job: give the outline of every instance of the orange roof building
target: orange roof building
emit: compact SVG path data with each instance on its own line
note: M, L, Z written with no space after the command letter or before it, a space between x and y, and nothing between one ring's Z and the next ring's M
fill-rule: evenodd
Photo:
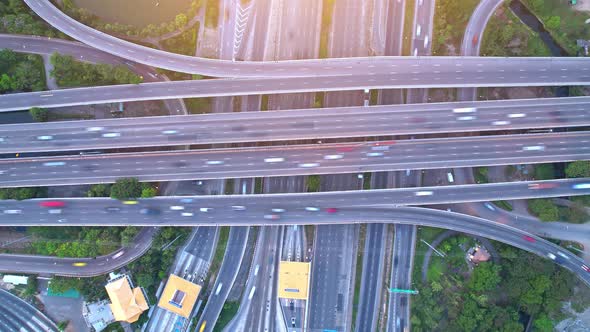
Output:
M159 301L158 306L172 312L184 317L189 318L201 289L201 286L179 277L171 273Z
M128 276L124 275L109 282L105 287L111 301L110 307L116 321L124 321L130 323L137 321L142 312L149 308L145 297L143 291L140 287L132 288L131 282Z

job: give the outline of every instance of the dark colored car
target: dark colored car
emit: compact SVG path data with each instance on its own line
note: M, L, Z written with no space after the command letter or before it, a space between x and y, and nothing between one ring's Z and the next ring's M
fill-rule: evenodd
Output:
M160 214L160 210L156 208L149 207L147 208L142 208L140 211L141 214L150 215L158 215Z

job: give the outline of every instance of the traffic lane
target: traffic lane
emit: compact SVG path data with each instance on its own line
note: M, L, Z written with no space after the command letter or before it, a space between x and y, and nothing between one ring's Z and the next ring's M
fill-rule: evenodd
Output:
M380 296L382 292L383 252L384 234L385 236L384 227L387 225L379 224L369 224L367 227L367 236L365 242L363 257L363 267L361 279L361 286L358 311L358 316L356 320L357 331L375 331L377 320L377 313L379 312Z
M484 0L486 1L481 1L475 9L467 25L461 46L461 54L467 56L475 56L479 54L481 42L485 29L490 18L496 10L503 2L503 0Z
M551 128L565 126L585 126L590 124L590 102L584 98L580 103L535 101L497 104L488 102L470 113L455 113L463 102L424 107L415 105L402 107L392 106L354 107L327 109L321 111L311 110L274 111L265 113L266 117L262 119L256 111L234 116L241 113L122 119L6 125L0 126L0 153L13 153L50 151L73 151L83 149L98 149L124 147L165 146L188 144L205 144L289 140L319 138L355 137L400 134L463 132L533 128Z
M95 198L61 199L65 206L56 214L49 213L49 209L41 205L46 199L36 199L20 201L8 200L0 201L1 223L7 226L19 225L90 226L146 225L151 226L155 224L190 225L196 220L204 224L218 224L220 220L229 220L227 226L238 221L259 223L265 220L271 225L276 224L270 219L264 219L264 215L276 215L282 223L286 217L290 220L301 220L305 223L316 217L326 218L333 221L339 220L341 213L351 207L393 207L407 205L430 205L471 201L480 201L582 195L590 194L590 189L571 189L575 184L588 183L590 179L568 179L564 180L447 186L363 191L348 191L317 193L254 195L247 197L241 195L219 196L197 196L161 197L122 202L114 199ZM568 229L572 233L590 235L590 231L582 225L571 224ZM536 186L540 184L556 186L550 189L530 189L529 185ZM416 196L417 192L432 192L432 196ZM309 211L306 207L316 208L320 211ZM272 212L272 209L281 209L285 211ZM20 210L19 213L6 213L11 211ZM155 213L148 214L149 210L141 210L152 209Z
M395 228L394 248L392 269L392 273L390 279L390 288L407 289L411 286L409 281L412 271L410 267L412 259L411 253L406 250L412 247L412 239L415 238L413 232L415 226L407 225L401 225L397 224ZM409 314L410 308L408 295L400 293L389 293L389 314L387 331L403 331L404 326L409 323ZM400 329L397 328L397 319L400 318Z
M53 185L114 182L121 177L136 177L143 181L156 181L263 176L351 173L357 172L459 167L524 163L541 163L590 159L590 132L572 132L564 133L471 137L393 141L381 141L364 143L326 144L205 150L73 156L60 157L18 158L0 160L0 186Z
M370 70L357 75L350 75L311 77L230 79L217 79L182 81L175 81L79 88L38 92L9 94L0 96L0 107L4 112L39 107L49 108L56 107L118 102L166 99L292 93L304 92L399 88L466 87L486 87L574 85L590 85L590 62L580 62L534 59L525 61L521 60L507 60L494 62L482 60L478 63L452 62L448 64L418 59L411 63L397 65L392 63L387 70L378 71ZM475 59L489 59L479 57ZM573 57L563 59L577 59Z
M125 41L93 29L80 23L69 17L48 1L25 0L26 4L43 19L53 26L72 37L81 41L90 46L118 56L149 65L175 71L208 75L206 76L229 77L248 76L252 77L271 76L312 76L342 74L361 74L373 68L385 69L392 61L386 57L371 57L348 59L337 59L303 60L275 62L236 62L193 57L170 53L142 46Z
M90 258L63 258L50 256L6 254L0 254L0 270L11 270L15 272L31 273L56 275L65 276L78 276L89 277L104 274L126 265L138 258L151 246L152 238L157 231L157 227L146 227L141 229L130 246L121 248L107 255Z

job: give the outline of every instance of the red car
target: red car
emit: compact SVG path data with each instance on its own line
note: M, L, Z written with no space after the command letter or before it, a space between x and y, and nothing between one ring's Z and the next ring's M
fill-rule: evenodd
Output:
M326 211L328 213L335 213L339 210L336 208L327 208Z
M585 271L590 273L590 267L588 267L588 266L584 264L580 267L583 267L581 268L585 270Z
M537 241L533 238L529 236L525 235L524 234L523 239L529 242L535 242Z
M65 203L61 201L43 201L45 202L41 202L40 205L42 207L54 208L59 207L64 207L65 205Z
M472 40L473 45L477 45L478 41L478 35L475 35Z
M550 189L558 187L558 184L556 183L532 183L534 184L529 184L529 189Z
M388 146L393 145L397 142L395 141L380 141L382 142L377 142L372 145L374 146Z
M354 150L356 148L353 146L343 146L345 147L340 147L336 150L339 152L350 152Z

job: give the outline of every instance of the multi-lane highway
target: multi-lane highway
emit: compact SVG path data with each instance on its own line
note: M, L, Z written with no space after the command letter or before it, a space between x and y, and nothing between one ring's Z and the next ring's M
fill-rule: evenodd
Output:
M71 151L92 149L193 144L208 144L292 140L326 138L355 137L451 132L473 132L535 128L553 128L563 126L573 127L590 125L590 97L575 97L477 102L444 103L358 107L341 107L322 109L214 114L164 117L151 117L4 125L0 125L0 153L14 153L48 151ZM118 137L107 137L113 134Z
M47 108L105 103L148 100L269 94L323 91L344 91L368 89L454 87L491 87L590 85L590 62L585 58L561 58L560 60L548 58L532 58L508 60L504 58L484 58L480 57L452 58L437 57L433 60L399 57L395 64L390 64L386 70L369 69L359 74L339 76L275 78L271 77L232 79L214 79L147 83L90 87L38 92L8 94L0 96L0 110L5 111L28 109L32 107L40 107Z
M313 224L316 219L332 223L358 222L363 220L362 213L351 215L361 217L349 219L348 208L385 206L449 204L453 203L486 201L502 199L507 200L586 195L590 194L590 188L586 187L590 182L588 178L558 180L481 184L361 191L347 191L311 193L214 196L195 196L192 203L181 203L181 199L188 196L165 196L146 200L140 199L137 204L123 204L118 200L103 198L86 198L64 199L65 205L59 213L49 213L48 208L40 205L43 200L38 199L21 201L5 200L0 202L0 209L3 213L0 222L2 226L18 225L23 226L108 226L135 225L139 226L168 225L276 225L278 221L282 224ZM590 232L581 225L571 224L570 229L586 233ZM311 212L304 209L306 207L320 207L321 211ZM270 210L274 208L286 209L287 213L275 213ZM272 218L264 218L265 215L277 215ZM171 210L171 206L182 206ZM334 207L334 211L323 210ZM182 212L191 214L183 217ZM153 210L142 212L146 208Z
M346 173L414 169L425 169L530 163L546 163L590 159L590 132L563 133L428 139L331 144L323 144L202 150L94 155L0 159L0 187L7 187L102 183L112 182L121 177L136 177L142 181L162 181L195 179L236 178L244 176L273 176Z
M7 291L2 289L0 292L0 316L0 331L7 332L18 332L22 331L39 332L57 332L59 330L55 323L32 305ZM33 278L35 276L29 276L29 278Z

